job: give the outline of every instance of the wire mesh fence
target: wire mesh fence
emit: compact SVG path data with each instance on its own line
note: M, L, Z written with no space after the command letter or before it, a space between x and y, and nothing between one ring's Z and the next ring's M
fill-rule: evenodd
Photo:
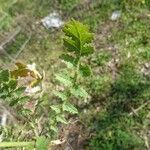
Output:
M11 32L0 41L0 67L2 67L3 69L3 67L7 68L11 67L11 66L15 61L16 63L16 61L24 50L26 46L30 40L31 38L31 34L24 31L21 27L17 27L14 31Z

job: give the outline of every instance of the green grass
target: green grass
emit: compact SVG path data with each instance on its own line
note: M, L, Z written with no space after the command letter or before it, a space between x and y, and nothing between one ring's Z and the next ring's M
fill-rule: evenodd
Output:
M51 94L49 91L53 90L55 85L54 78L54 72L57 71L60 65L58 62L58 58L63 49L62 44L62 33L60 30L56 31L49 31L40 24L35 24L38 22L44 17L55 10L60 11L63 19L66 21L73 17L89 25L90 29L94 31L96 39L95 39L94 43L97 49L91 59L90 57L93 72L93 76L85 81L85 85L91 94L91 98L87 100L87 104L81 103L81 107L85 106L85 112L81 110L80 116L89 130L91 130L94 135L91 140L89 149L96 150L100 150L100 146L104 150L117 150L122 148L124 150L144 150L144 141L141 137L143 131L147 132L149 130L148 123L148 107L150 106L145 107L138 112L138 116L134 115L128 118L128 114L133 111L131 108L137 108L150 99L150 94L149 74L143 74L140 70L144 67L145 63L149 63L150 57L150 16L149 18L150 8L149 0L135 0L131 1L127 0L116 0L112 1L108 0L102 1L95 0L88 4L84 1L76 0L25 0L18 0L15 4L11 4L9 0L5 1L0 0L0 20L6 12L7 16L3 22L4 23L0 23L0 30L2 34L19 26L22 28L22 32L17 36L15 41L10 42L6 47L7 53L16 53L19 48L28 37L28 35L23 31L31 31L31 38L18 59L29 64L35 62L40 69L46 72L46 83L47 92ZM110 20L111 13L116 10L121 10L121 16L118 20L114 22ZM23 19L17 20L17 19L20 15ZM149 68L144 68L148 72ZM112 50L108 48L112 46ZM100 109L98 113L96 109ZM110 64L114 67L109 66Z

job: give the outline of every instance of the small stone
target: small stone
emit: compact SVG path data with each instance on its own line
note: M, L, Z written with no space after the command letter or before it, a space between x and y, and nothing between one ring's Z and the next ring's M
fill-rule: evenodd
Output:
M131 57L131 53L129 51L127 54L127 58L130 58Z
M55 13L51 13L47 16L41 20L42 23L44 27L46 27L48 29L53 28L57 28L61 27L64 23L61 19L60 15L58 13L54 12Z
M144 65L146 69L147 67L147 70L150 66L150 64L149 63L145 63Z
M121 11L117 10L113 12L110 19L113 21L116 21L119 17L120 19L121 13Z

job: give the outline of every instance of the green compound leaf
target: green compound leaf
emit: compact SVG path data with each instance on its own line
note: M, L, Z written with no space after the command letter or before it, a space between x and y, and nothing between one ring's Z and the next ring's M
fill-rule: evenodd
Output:
M66 117L60 116L56 116L56 118L57 122L61 122L62 123L67 124L67 122L65 118Z
M62 54L60 57L62 60L68 63L72 64L72 66L76 66L77 64L77 63L76 59L72 56L68 54Z
M77 21L73 20L68 23L67 23L63 29L64 33L65 33L64 44L64 45L69 52L75 52L79 57L79 55L84 56L92 53L93 51L93 50L92 46L89 46L89 43L90 45L93 39L93 34L89 32L89 28L81 23Z
M77 114L79 112L78 111L73 104L71 104L69 99L73 96L79 99L84 98L84 99L88 97L88 93L81 87L78 85L80 77L87 77L91 75L91 70L89 66L87 65L83 65L82 62L82 57L88 56L88 55L93 53L94 49L92 46L93 34L89 32L89 28L78 21L72 20L64 26L63 31L65 33L65 37L63 39L66 54L62 54L60 57L67 66L65 70L64 68L60 74L56 74L56 78L61 84L65 86L62 92L55 92L54 94L59 98L62 100L62 105L61 103L60 107L55 106L51 106L51 107L55 112L55 117L56 125L59 121L61 123L65 123L66 125L67 122L64 116L67 113L73 114ZM81 74L83 76L80 76L80 72Z
M72 114L77 114L78 112L78 110L70 103L64 103L63 106L63 111L67 111L71 113Z
M52 130L56 133L58 133L58 129L57 126L51 125L50 128Z
M88 97L88 93L81 87L77 85L70 90L70 91L75 97L79 98L80 97L87 98Z
M67 99L67 95L65 93L59 92L54 92L54 96L55 95L61 99L62 101L66 101Z
M7 70L0 70L0 84L1 82L5 82L9 81L9 71Z
M79 48L78 48L76 43L74 43L76 42L71 39L66 37L63 39L63 40L65 48L70 52L74 51L74 52L78 53L79 52Z
M85 44L82 48L81 53L82 56L86 56L93 53L94 51L94 47L93 49L92 45Z
M15 94L18 96L20 96L24 93L26 88L24 87L20 87L15 90Z
M59 83L61 83L66 86L72 86L73 83L72 78L71 78L66 74L57 74L55 75L57 80L61 82Z
M87 65L80 65L79 69L81 74L83 77L87 77L91 75L91 68Z
M17 80L13 80L13 79L9 81L8 85L10 90L12 90L16 89L17 85Z
M65 25L64 29L63 27L63 32L67 35L65 36L71 37L74 41L78 40L77 41L79 40L82 41L82 44L88 43L92 43L91 42L93 39L93 34L89 32L89 28L85 25L84 25L81 23L77 21L73 20L71 21Z
M60 107L60 105L54 105L50 106L52 110L53 110L58 114L61 112Z

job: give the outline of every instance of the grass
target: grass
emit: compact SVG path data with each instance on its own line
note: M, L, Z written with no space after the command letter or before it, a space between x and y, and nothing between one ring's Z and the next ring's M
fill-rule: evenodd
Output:
M22 32L11 42L5 47L8 53L16 53L19 48L29 35L30 32L32 37L18 58L20 60L27 63L31 63L35 62L40 69L46 71L46 88L48 93L53 89L55 84L53 74L59 67L58 58L63 49L62 44L62 34L61 30L53 31L45 29L39 22L44 17L55 10L57 10L62 15L62 19L66 21L73 17L89 25L92 31L94 31L96 37L94 43L97 50L89 60L91 60L93 74L92 78L87 79L85 83L91 94L91 98L87 100L86 104L81 103L82 107L80 117L83 120L87 127L87 132L90 130L96 134L92 139L90 145L90 149L99 150L99 146L104 148L101 150L115 150L121 148L115 143L123 144L125 150L135 149L136 150L140 149L145 141L138 138L137 132L142 136L143 131L148 132L149 129L147 121L149 113L147 106L139 111L137 116L128 117L127 115L133 110L131 108L137 108L150 99L149 90L149 67L145 67L145 64L149 64L150 56L150 34L148 34L150 27L150 9L149 0L133 0L132 2L127 0L108 1L94 1L87 3L86 1L72 0L55 0L20 0L13 4L8 1L1 0L0 11L2 17L6 12L7 14L6 20L0 26L2 36L3 35L18 26L22 28ZM110 20L111 13L116 10L121 10L121 16L118 20L114 22ZM130 142L134 139L137 140L137 144ZM5 62L9 64L9 60L5 56ZM126 129L122 124L127 125ZM144 73L140 71L144 68ZM133 147L132 143L136 144ZM117 146L114 149L113 145ZM143 126L146 128L143 130Z

